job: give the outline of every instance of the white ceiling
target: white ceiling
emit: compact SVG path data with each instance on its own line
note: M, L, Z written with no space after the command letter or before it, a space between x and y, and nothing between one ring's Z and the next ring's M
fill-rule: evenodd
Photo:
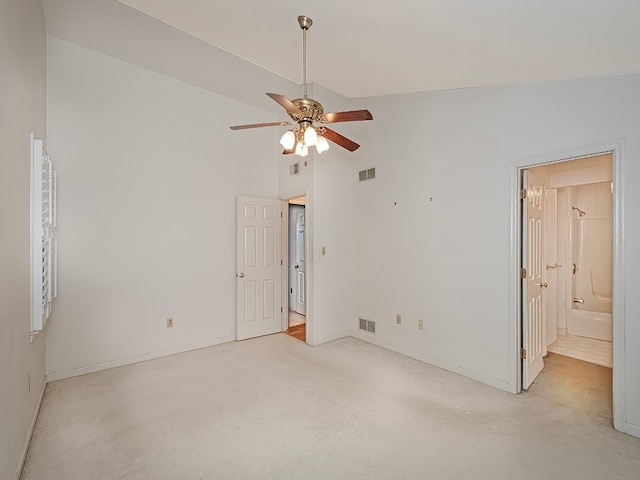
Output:
M126 5L290 80L301 84L301 32L296 17L304 13L315 21L308 34L308 79L347 97L361 97L627 73L640 71L640 0L437 0L326 0L322 2L302 0L118 0Z

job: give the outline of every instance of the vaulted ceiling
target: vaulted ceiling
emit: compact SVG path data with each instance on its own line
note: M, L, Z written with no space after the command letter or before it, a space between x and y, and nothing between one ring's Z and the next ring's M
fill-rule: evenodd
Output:
M314 24L308 34L309 79L347 97L360 97L617 74L640 71L640 0L481 0L328 0L321 2L304 0L119 0L119 2L297 83L301 83L301 33L296 16L303 14L313 18Z

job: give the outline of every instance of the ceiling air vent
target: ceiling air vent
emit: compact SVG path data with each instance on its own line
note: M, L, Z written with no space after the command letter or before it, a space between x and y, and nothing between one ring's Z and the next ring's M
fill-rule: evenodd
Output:
M370 168L359 172L359 181L361 181L370 180L375 178L375 166L374 168Z

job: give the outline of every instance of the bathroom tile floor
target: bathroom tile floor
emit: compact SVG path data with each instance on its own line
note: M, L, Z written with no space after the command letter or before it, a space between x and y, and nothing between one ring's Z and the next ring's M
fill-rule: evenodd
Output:
M558 340L554 343L548 346L548 351L610 368L612 367L612 342L577 336L558 334Z

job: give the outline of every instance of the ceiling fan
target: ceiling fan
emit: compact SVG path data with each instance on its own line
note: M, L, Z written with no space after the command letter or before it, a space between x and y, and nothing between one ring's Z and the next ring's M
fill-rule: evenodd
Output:
M352 152L361 146L324 125L330 123L372 120L372 114L367 110L358 110L341 112L325 113L322 105L317 101L307 96L306 61L306 34L313 22L308 16L298 16L298 22L303 34L303 97L298 99L290 100L284 95L272 93L266 94L285 109L292 122L275 122L241 125L231 126L231 130L237 130L276 126L293 126L297 124L297 128L289 130L282 136L280 142L284 149L283 154L289 154L294 153L300 156L306 156L310 147L316 146L317 152L321 153L329 149L328 140Z

